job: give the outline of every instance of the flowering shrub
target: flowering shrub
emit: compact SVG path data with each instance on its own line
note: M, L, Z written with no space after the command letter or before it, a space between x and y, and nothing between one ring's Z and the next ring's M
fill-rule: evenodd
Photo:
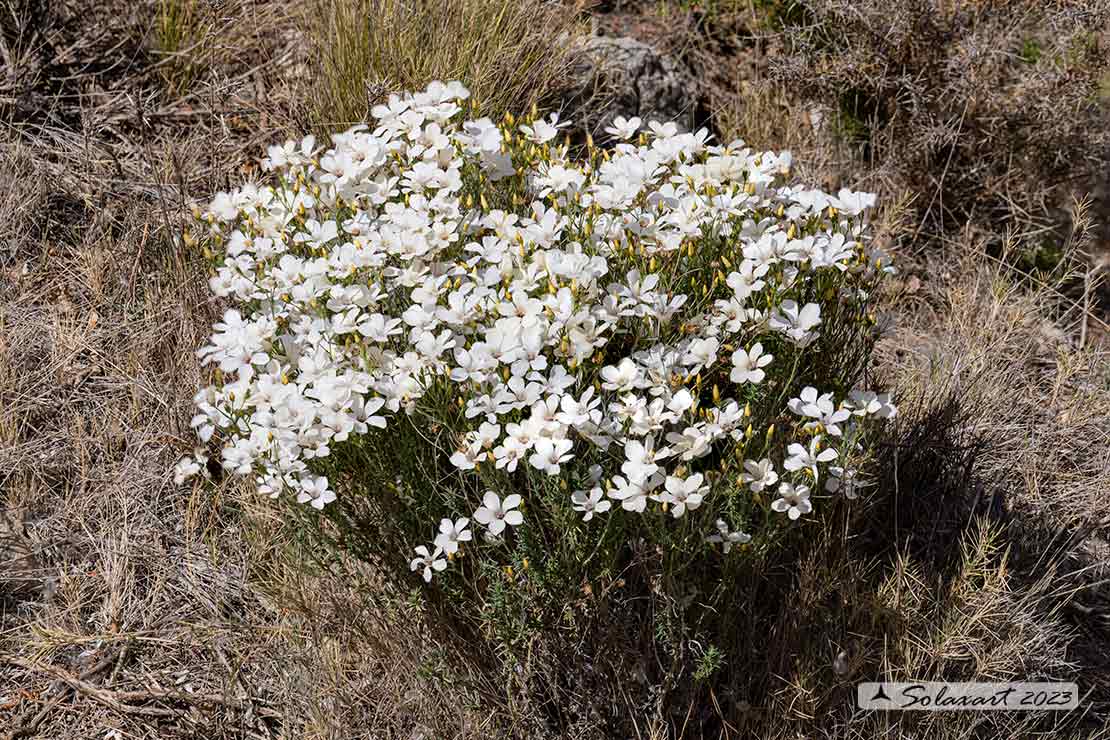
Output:
M868 303L889 262L869 241L868 211L875 196L843 190L834 196L788 183L790 154L750 151L741 141L712 145L706 131L679 134L673 125L618 119L610 131L623 144L570 157L556 116L525 121L463 120L469 93L458 83L432 83L424 92L392 98L372 111L375 122L336 135L326 151L311 138L271 147L263 163L269 179L215 197L185 241L221 252L210 289L232 303L199 357L216 367L215 384L197 393L194 425L202 443L219 443L222 469L255 478L260 492L327 513L349 501L370 507L358 522L367 555L403 560L425 582L452 572L465 554L538 572L536 559L578 563L644 540L711 557L737 557L745 544L795 524L832 496L854 497L867 480L861 469L870 421L896 413L888 397L857 387L875 334ZM204 447L177 465L178 482L207 468Z

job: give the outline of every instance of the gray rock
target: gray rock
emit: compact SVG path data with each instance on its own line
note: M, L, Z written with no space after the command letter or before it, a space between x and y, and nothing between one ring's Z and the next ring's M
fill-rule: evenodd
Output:
M650 121L675 122L681 131L691 131L697 123L699 94L696 81L679 61L659 52L647 44L628 37L590 37L582 43L571 69L569 86L562 94L561 119L572 122L571 136L580 140L588 132L600 143L610 138L603 130L618 116L642 118L645 127Z

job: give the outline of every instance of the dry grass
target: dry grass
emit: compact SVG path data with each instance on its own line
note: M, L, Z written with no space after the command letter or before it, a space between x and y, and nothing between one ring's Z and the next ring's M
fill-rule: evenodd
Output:
M1059 233L1066 228L1067 198L1073 188L1087 188L1102 172L1110 143L1104 130L1105 98L1099 95L1110 69L1105 45L1110 23L1110 4L1104 0L999 0L988 3L950 2L946 0L799 0L791 10L797 21L787 26L786 44L790 52L777 57L772 70L775 81L810 100L820 100L832 110L832 124L860 146L870 167L887 183L916 193L917 234L940 235L958 232L967 221L977 225L998 244L1014 233L1032 259L1054 250Z
M553 675L558 656L537 641L537 656L508 682L489 674L443 640L408 594L387 593L365 563L319 559L269 505L232 486L181 491L170 484L172 462L191 447L189 398L203 379L193 355L218 307L207 300L203 268L172 239L183 199L223 187L296 117L292 106L307 78L301 24L282 3L224 3L209 19L216 31L192 62L198 73L180 95L165 86L149 32L156 16L108 4L0 2L0 11L36 21L2 26L9 62L0 77L0 116L10 122L0 140L0 735L96 739L117 728L124 737L489 738L494 711L521 737L827 737L1104 736L1110 701L1106 571L1110 533L1110 362L1095 338L1098 319L1058 291L1059 272L1041 287L1016 279L973 235L924 258L902 254L903 275L888 299L895 330L879 347L880 371L906 399L875 498L807 545L800 567L769 573L737 608L737 629L750 633L750 655L730 658L752 670L728 695L666 693L633 678L654 655L614 651L639 639L630 623L613 622L605 648L610 668ZM1073 678L1090 691L1083 712L1062 717L941 714L899 718L850 714L854 682L880 674L894 677ZM737 132L758 143L787 142L816 164L812 174L835 179L850 168L844 149L786 98L752 93L732 113ZM435 33L455 50L414 58L418 34L374 40L398 55L384 71L400 88L459 67L420 66L489 52L490 46L442 34L456 22L444 15ZM540 691L561 682L572 687L583 716L562 726ZM352 107L339 118L365 111L365 80L344 72ZM532 100L508 85L481 93L491 106ZM491 62L474 73L487 82L524 67Z
M0 295L0 487L3 493L0 531L0 725L5 732L37 737L100 738L114 728L132 737L241 737L279 725L287 710L273 701L285 679L265 640L283 628L247 585L253 556L232 490L182 492L174 489L167 471L189 446L189 398L202 378L193 354L214 315L201 266L175 244L175 226L183 197L213 188L258 145L256 128L266 92L253 81L253 64L275 70L286 53L280 45L264 44L256 27L244 32L246 18L279 18L277 7L229 7L228 31L252 56L250 65L224 66L216 56L205 56L206 86L180 98L167 95L142 52L148 22L121 7L46 5L27 34L35 53L5 77L17 92L15 104L0 109L7 122L0 145L2 276ZM273 103L281 95L271 77ZM85 12L89 26L74 23Z

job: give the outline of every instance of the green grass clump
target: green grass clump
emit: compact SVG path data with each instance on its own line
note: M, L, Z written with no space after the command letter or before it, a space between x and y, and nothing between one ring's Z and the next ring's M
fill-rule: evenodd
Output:
M204 56L210 37L210 26L200 0L159 0L156 13L154 29L154 54L159 57L158 68L161 77L167 88L173 95L180 96L189 91L205 69Z
M542 100L567 70L574 42L582 31L574 8L536 0L459 0L452 2L410 2L406 0L316 0L309 32L317 59L313 67L313 93L308 103L307 118L311 125L324 131L367 120L370 107L393 92L422 88L432 80L459 79L478 99L480 113L497 117L506 112L523 112Z

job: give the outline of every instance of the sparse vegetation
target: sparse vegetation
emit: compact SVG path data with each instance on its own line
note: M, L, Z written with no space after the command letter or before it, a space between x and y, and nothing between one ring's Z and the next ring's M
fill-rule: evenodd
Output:
M806 100L820 101L835 112L836 125L845 138L862 149L863 157L888 189L912 191L918 220L912 235L941 238L971 225L990 236L995 248L1012 236L1023 246L1039 243L1047 231L1059 242L1067 229L1067 204L1076 183L1088 187L1104 162L1110 141L1100 121L1106 112L1097 101L1098 85L1110 68L1101 33L1110 22L1110 6L1103 0L1072 0L1060 3L1014 0L990 4L912 0L848 2L841 0L800 0L801 21L786 26L784 40L789 52L775 59L772 77Z
M1110 360L1096 264L1105 251L1106 215L1097 172L1107 172L1103 2L704 2L606 2L578 15L552 2L320 0L309 7L277 2L195 3L208 42L179 41L173 54L158 54L161 2L0 0L0 557L0 737L62 738L488 738L607 738L1105 737L1110 708L1107 559L1110 548ZM744 555L708 611L662 579L660 555L647 540L611 578L583 583L564 609L574 618L540 631L528 611L539 595L490 591L488 611L515 641L513 651L475 650L419 580L383 578L382 563L321 545L315 534L336 534L328 523L304 522L230 479L192 488L173 485L173 464L193 448L190 396L209 380L193 354L225 307L206 297L206 264L180 239L189 204L257 176L266 144L312 127L322 135L363 119L378 97L459 76L477 89L483 113L528 112L564 70L564 35L580 32L591 15L596 26L639 35L682 58L705 85L718 134L794 151L800 178L834 193L844 186L881 193L875 242L894 251L900 271L875 299L884 336L875 346L869 380L895 391L901 408L879 439L871 491L811 522L803 537ZM877 678L1076 680L1087 694L1073 713L863 713L854 711L855 683ZM194 64L184 87L169 82L170 60ZM328 70L327 43L346 49Z

